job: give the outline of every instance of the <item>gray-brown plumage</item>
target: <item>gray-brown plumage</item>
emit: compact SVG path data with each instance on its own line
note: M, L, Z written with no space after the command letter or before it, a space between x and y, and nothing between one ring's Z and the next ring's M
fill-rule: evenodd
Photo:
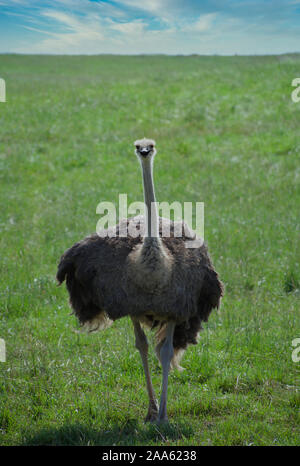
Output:
M206 246L182 221L182 237L178 237L178 224L163 218L158 217L153 184L153 160L156 153L154 140L143 139L135 142L136 152L142 168L145 203L145 215L122 220L114 229L115 236L111 237L111 230L106 231L107 236L94 234L75 244L63 254L58 268L57 277L59 284L66 280L72 307L81 324L92 330L100 330L108 326L115 320L125 316L130 316L133 322L136 340L136 346L140 352L145 373L149 402L149 407L146 420L155 420L159 422L167 420L166 408L168 376L170 365L179 368L179 359L189 344L196 344L201 322L207 320L212 309L218 308L223 291L223 287L209 257ZM163 368L162 391L159 410L152 385L148 364L148 345L146 336L140 324L157 329L157 344L156 351ZM187 241L197 241L197 247L186 247ZM124 232L124 227L128 228L129 233L125 237L119 236L120 230ZM167 238L162 233L165 227L170 227L170 234ZM139 230L138 235L129 232Z

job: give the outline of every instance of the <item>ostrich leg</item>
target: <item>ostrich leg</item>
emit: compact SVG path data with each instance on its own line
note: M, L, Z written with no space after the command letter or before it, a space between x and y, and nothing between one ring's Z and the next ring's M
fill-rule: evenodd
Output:
M132 322L133 322L136 341L135 344L136 348L139 350L141 357L145 375L148 395L149 399L149 406L147 415L144 421L148 421L152 422L156 420L158 412L158 407L151 379L148 362L148 343L147 338L143 330L140 325L139 321L132 318Z
M168 421L167 414L167 396L168 382L168 378L170 367L171 360L173 356L174 352L173 345L173 337L175 326L175 322L168 322L166 330L166 337L164 342L160 350L160 358L162 366L163 372L162 385L162 389L160 403L158 418L157 419L158 423L165 421Z

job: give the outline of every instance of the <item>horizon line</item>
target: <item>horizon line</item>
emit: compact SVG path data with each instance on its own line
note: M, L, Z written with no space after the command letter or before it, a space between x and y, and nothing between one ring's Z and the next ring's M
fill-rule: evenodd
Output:
M72 56L83 57L108 56L138 57L153 56L178 57L191 57L195 56L200 57L237 57L235 56L244 57L261 57L266 56L270 57L274 56L295 55L300 55L300 50L292 52L270 53L265 53L241 54L237 53L229 54L222 54L218 53L208 54L200 54L196 53L184 54L178 54L156 53L134 53L130 54L114 53L96 53L91 54L61 53L31 53L9 52L0 52L0 56L3 55L36 56L67 56L74 57Z

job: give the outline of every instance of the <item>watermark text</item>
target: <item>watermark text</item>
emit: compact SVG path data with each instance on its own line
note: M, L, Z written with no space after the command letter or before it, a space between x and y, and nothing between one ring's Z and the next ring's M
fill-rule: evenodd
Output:
M292 352L292 361L296 363L299 362L300 362L300 338L296 338L292 340L292 345L295 349Z
M0 362L6 362L6 351L5 342L4 340L0 338Z
M295 103L296 103L300 102L300 78L294 78L291 84L294 87L296 87L296 89L292 91L291 96L292 101Z
M149 235L153 236L157 236L157 217L159 216L164 219L161 225L161 229L160 236L164 238L186 236L185 247L192 248L201 246L204 240L204 202L198 202L194 203L188 202L181 203L175 200L173 203L163 202L152 202L150 215L151 221ZM127 194L119 194L119 200L118 213L116 206L111 202L100 202L96 209L96 213L102 215L98 221L96 227L97 234L102 237L125 237L130 236L134 238L141 236L145 236L146 222L145 220L148 216L147 205L143 202L134 202L128 205L127 200ZM128 222L121 220L130 217L136 217ZM117 226L117 218L120 222ZM201 244L198 243L201 239Z
M4 79L0 78L0 102L6 102L6 84Z

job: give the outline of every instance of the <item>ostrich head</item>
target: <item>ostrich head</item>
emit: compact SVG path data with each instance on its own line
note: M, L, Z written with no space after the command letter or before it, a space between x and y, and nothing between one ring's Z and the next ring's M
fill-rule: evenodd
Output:
M146 160L150 160L155 157L156 152L155 145L155 141L151 139L143 138L144 139L137 140L134 142L135 148L135 152L138 157L142 162Z

